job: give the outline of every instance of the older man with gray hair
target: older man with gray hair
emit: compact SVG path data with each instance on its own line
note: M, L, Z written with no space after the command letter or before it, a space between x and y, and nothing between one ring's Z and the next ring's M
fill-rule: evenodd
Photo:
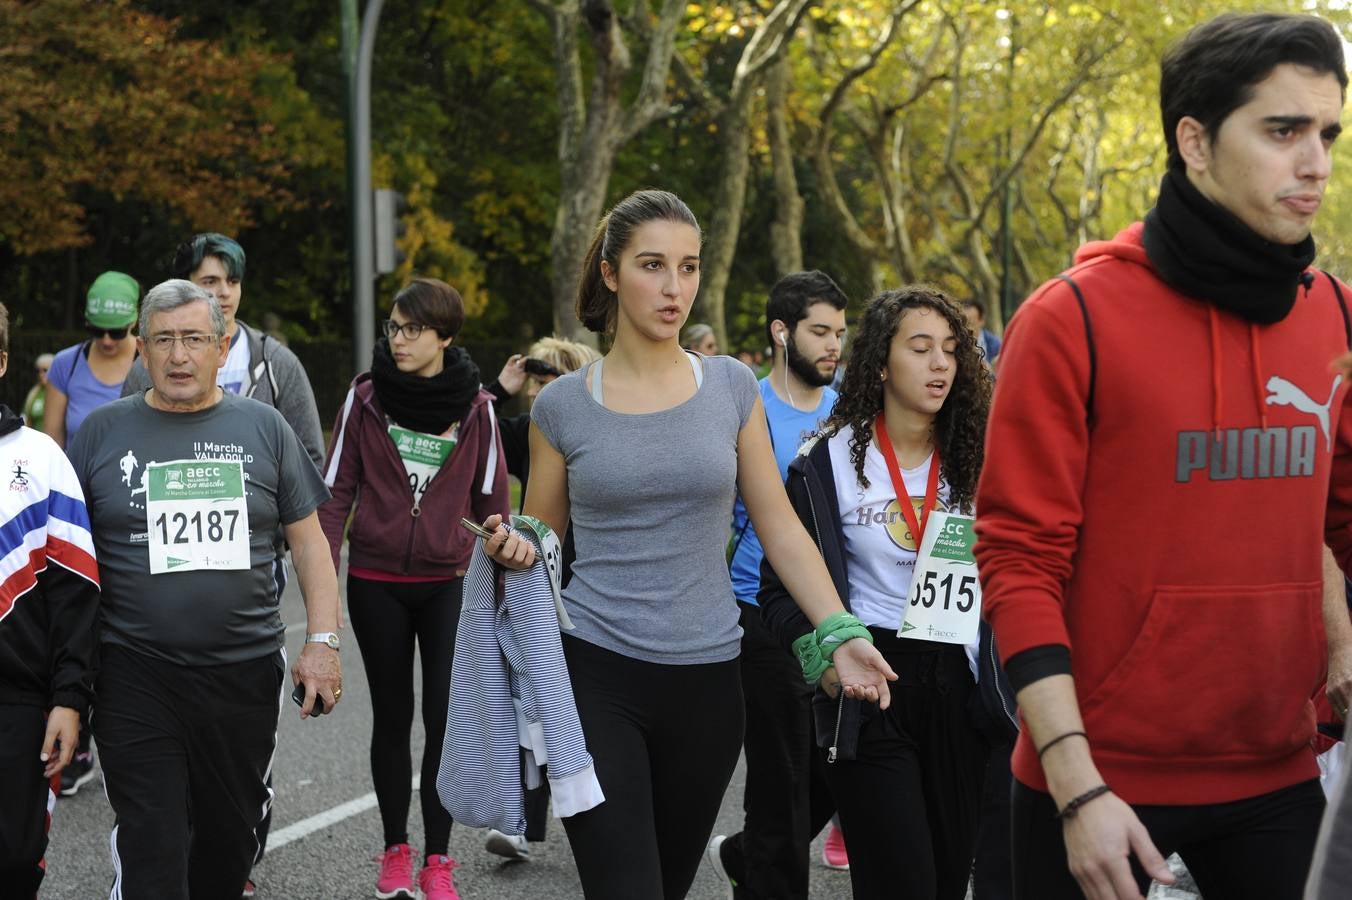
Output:
M154 387L100 408L87 418L68 453L85 492L103 582L101 655L95 735L102 752L105 787L116 817L111 843L115 870L114 897L236 900L257 849L255 830L272 802L265 780L271 765L286 664L279 607L278 562L288 543L306 604L309 635L290 675L303 694L302 717L332 708L341 695L337 580L315 510L329 493L293 430L275 409L225 391L215 381L229 346L222 309L211 292L177 278L153 287L141 305L138 344Z

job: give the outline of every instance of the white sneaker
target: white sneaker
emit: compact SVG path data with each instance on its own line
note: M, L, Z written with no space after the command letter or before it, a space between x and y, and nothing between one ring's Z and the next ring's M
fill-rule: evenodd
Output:
M736 882L727 871L721 857L721 846L727 839L727 835L713 835L706 848L706 858L720 881L726 887L726 900L734 900L735 894Z
M511 860L528 861L531 854L528 842L523 835L509 835L490 828L484 848L489 852Z

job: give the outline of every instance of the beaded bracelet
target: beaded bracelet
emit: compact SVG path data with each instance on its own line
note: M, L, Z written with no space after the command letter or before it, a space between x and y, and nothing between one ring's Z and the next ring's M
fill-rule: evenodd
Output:
M1111 788L1106 783L1089 790L1069 801L1063 809L1054 816L1058 820L1064 820L1074 818L1079 809L1091 801L1103 795L1111 792Z
M1041 748L1037 752L1038 759L1041 760L1046 752L1058 743L1069 738L1077 736L1088 738L1084 731L1069 731L1051 740Z

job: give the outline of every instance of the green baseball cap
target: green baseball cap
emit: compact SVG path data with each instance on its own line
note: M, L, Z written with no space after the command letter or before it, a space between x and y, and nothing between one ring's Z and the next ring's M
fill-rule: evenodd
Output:
M139 285L131 276L115 271L107 271L98 276L89 288L85 311L85 319L89 324L99 328L118 328L131 325L137 320Z

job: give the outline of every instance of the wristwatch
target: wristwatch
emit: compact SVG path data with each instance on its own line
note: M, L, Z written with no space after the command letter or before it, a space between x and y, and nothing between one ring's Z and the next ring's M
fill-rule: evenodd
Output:
M321 632L319 633L310 633L306 635L305 643L321 643L325 644L335 651L340 650L340 638L338 634L333 632Z

